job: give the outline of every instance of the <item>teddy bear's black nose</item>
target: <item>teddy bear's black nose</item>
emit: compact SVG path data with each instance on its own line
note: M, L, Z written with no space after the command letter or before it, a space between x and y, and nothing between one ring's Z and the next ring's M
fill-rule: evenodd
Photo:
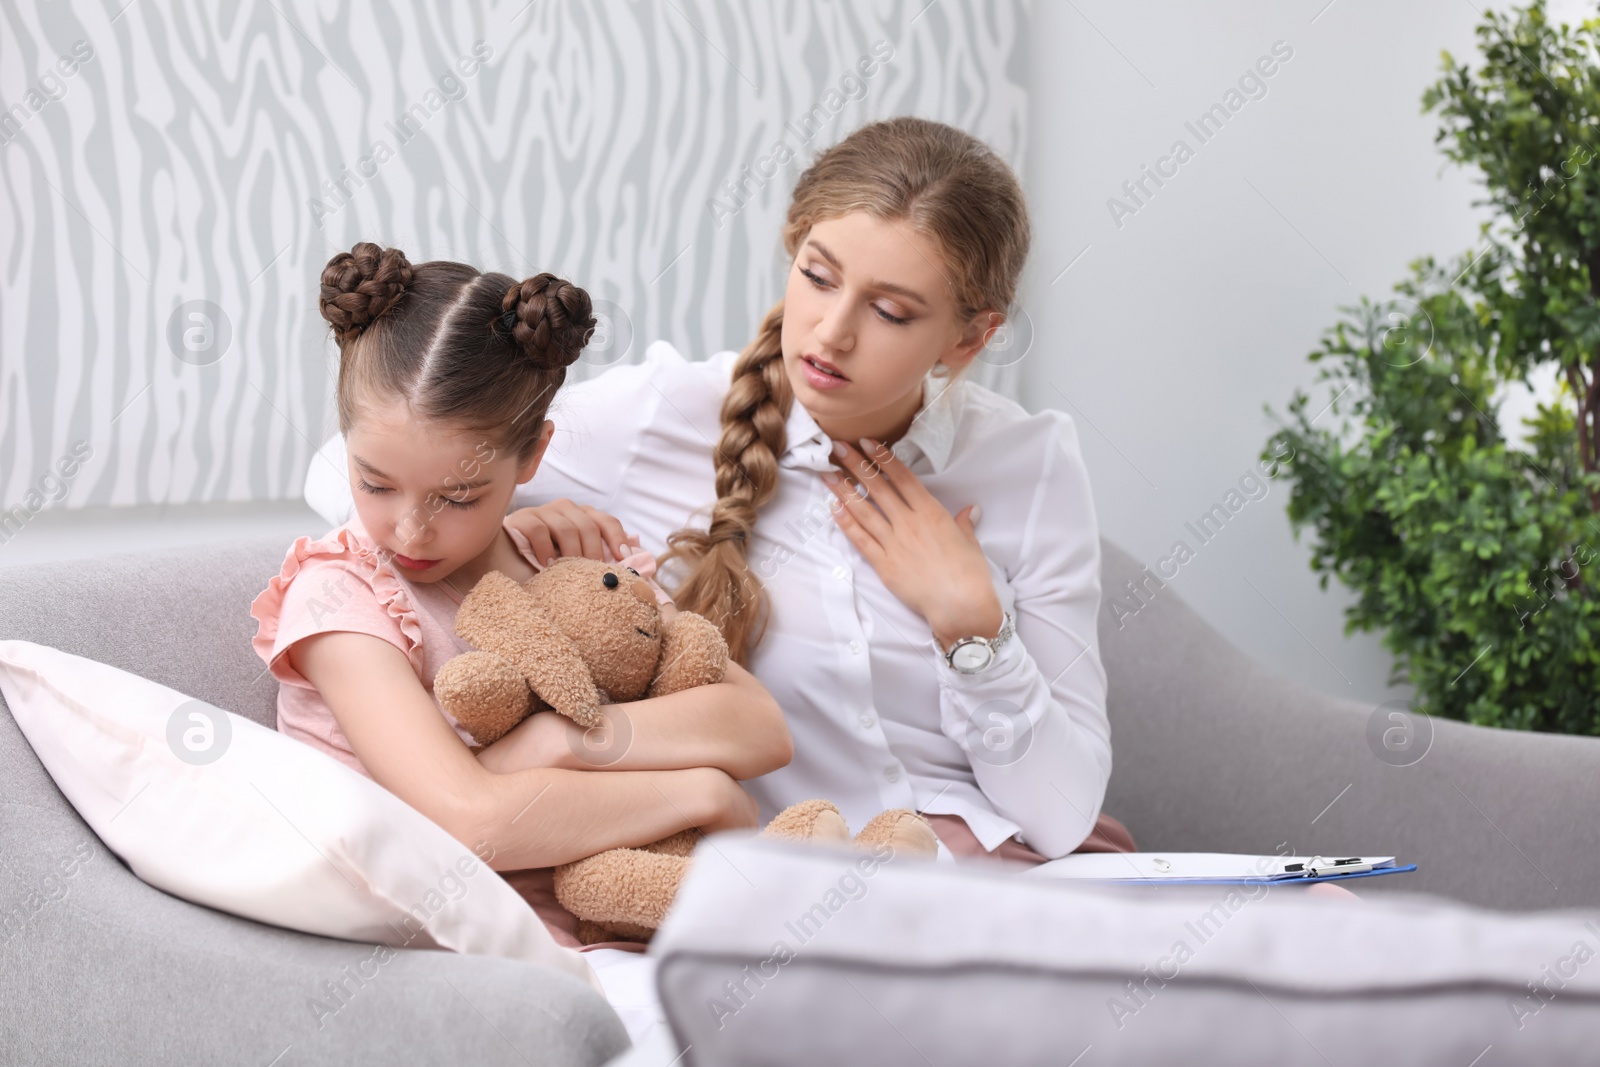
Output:
M610 589L614 589L618 587L620 581L617 575L611 572L606 572L603 576L602 581L606 588Z

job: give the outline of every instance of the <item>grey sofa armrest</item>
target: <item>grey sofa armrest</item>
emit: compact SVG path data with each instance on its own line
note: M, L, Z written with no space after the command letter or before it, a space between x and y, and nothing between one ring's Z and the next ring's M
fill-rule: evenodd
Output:
M1146 584L1148 603L1120 627L1108 607L1111 595L1126 595L1125 582L1147 581L1139 563L1114 545L1103 543L1101 645L1108 676L1114 764L1105 810L1127 824L1141 850L1275 852L1280 846L1299 854L1394 854L1419 865L1417 873L1360 881L1358 893L1429 892L1485 906L1520 909L1600 905L1600 739L1498 730L1420 716L1411 752L1383 759L1382 732L1401 724L1387 717L1397 706L1376 707L1315 694L1258 667L1195 615L1172 589ZM1422 736L1431 725L1432 740L1418 760Z
M629 1044L621 1022L602 996L575 979L530 963L433 951L390 950L281 930L200 907L145 885L103 846L60 793L7 711L0 715L0 1005L0 1063L149 1064L192 1063L289 1064L600 1064ZM0 570L0 638L38 641L137 673L271 726L277 685L250 650L249 601L278 570L286 546L276 540L208 550L155 553L68 564Z

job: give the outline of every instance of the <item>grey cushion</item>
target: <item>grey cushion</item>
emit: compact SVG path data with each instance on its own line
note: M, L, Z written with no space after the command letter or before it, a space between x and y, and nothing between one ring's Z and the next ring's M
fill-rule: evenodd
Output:
M109 853L66 802L7 713L0 716L0 1004L0 1063L147 1064L195 1063L282 1064L601 1064L628 1045L621 1022L600 995L569 976L517 961L400 949L386 963L373 959L373 947L289 932L198 907L146 886ZM250 650L249 601L276 572L286 546L275 541L208 550L203 556L190 550L0 571L0 638L32 640L128 670L271 726L277 685ZM60 862L86 852L91 856L64 876Z
M1600 910L1512 915L1414 894L1362 901L1317 899L1294 887L1093 887L908 859L876 863L833 850L731 835L701 845L675 906L656 938L658 988L685 1064L695 1067L845 1063L1063 1065L1217 1064L1232 1067L1322 1067L1377 1063L1402 1067L1465 1067L1476 1062L1550 1064L1592 1062L1600 999ZM1525 984L1552 979L1539 998Z
M1103 542L1101 644L1108 675L1114 767L1104 808L1127 824L1141 850L1275 852L1282 842L1295 854L1394 854L1419 865L1417 873L1360 881L1362 895L1421 890L1487 906L1524 909L1600 904L1600 739L1498 730L1433 719L1431 746L1418 762L1399 766L1416 753L1384 762L1368 736L1375 715L1383 726L1394 709L1323 697L1260 668L1198 618L1171 586L1145 594L1150 602L1120 628L1106 604L1130 582L1144 579L1140 564L1114 545Z

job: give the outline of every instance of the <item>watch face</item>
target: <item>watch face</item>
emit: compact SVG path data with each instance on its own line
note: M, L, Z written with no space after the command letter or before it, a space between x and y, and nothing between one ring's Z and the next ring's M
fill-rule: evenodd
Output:
M970 641L959 645L953 650L950 659L952 666L957 670L969 673L979 671L988 666L994 655L986 644L976 641Z

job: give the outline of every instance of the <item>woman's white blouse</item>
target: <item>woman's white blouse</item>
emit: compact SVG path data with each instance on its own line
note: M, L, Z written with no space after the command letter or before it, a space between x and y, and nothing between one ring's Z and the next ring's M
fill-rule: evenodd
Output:
M1096 644L1100 559L1096 517L1074 425L1064 412L1034 413L960 377L946 387L929 378L922 410L893 451L952 514L974 502L982 507L976 530L1004 607L1017 628L986 672L965 676L946 665L924 619L900 603L836 525L821 472L831 470L830 441L799 402L792 405L776 495L760 512L748 556L772 601L769 625L749 665L783 708L794 740L794 759L787 767L745 783L767 820L788 804L815 797L833 800L854 830L884 809L901 807L960 816L990 851L1013 834L1048 858L1070 853L1090 833L1100 810L1111 768L1105 673ZM724 351L703 362L688 362L668 343L657 341L639 364L623 365L561 390L549 413L557 432L537 475L513 497L517 507L567 498L608 511L658 555L672 532L688 524L704 528L716 497L712 456L720 433L720 407L737 353ZM306 498L330 523L343 522L352 504L339 437L311 464ZM669 590L680 575L670 563L661 577Z

